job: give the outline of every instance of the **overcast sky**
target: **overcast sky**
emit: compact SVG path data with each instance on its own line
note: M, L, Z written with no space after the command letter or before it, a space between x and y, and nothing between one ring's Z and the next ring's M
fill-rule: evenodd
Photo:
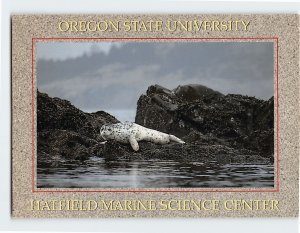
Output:
M141 94L146 92L148 86L158 84L170 89L186 84L201 84L226 94L230 93L254 96L261 99L269 99L273 94L273 43L269 42L171 42L156 42L152 43L146 42L117 43L99 42L90 43L82 42L38 42L37 47L37 81L39 91L48 93L52 97L58 97L69 100L77 107L85 111L93 111L104 110L113 114L120 120L134 120L137 100Z

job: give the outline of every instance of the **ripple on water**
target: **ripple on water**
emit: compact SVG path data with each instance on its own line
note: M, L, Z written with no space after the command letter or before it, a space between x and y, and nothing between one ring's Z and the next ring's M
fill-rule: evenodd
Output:
M274 187L274 166L261 164L257 165L249 164L238 164L220 165L213 161L207 164L191 161L193 162L185 163L169 160L163 160L117 161L105 161L105 159L96 157L91 157L90 159L83 162L72 160L66 160L54 167L48 166L46 161L44 164L39 164L37 171L37 184L39 188L134 188L160 188L189 187L193 188L210 187L218 188L223 187Z

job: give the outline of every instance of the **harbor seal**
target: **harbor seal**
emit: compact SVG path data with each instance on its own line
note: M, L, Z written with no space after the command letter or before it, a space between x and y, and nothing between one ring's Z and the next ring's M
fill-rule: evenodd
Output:
M138 142L143 140L148 141L159 144L166 144L172 141L179 143L185 143L185 142L173 135L168 134L144 127L135 123L129 122L123 122L125 123L120 123L105 125L102 126L100 130L100 134L104 140L115 140L122 143L129 143L134 151L138 151L139 147Z

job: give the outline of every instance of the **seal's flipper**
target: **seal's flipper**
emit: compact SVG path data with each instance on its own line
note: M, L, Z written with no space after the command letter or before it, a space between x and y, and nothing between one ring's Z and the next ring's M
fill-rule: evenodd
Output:
M137 141L135 137L134 136L130 136L129 139L130 144L134 151L138 151L139 150L139 146Z
M184 141L180 139L173 135L169 135L170 142L171 141L172 141L183 144L186 143Z

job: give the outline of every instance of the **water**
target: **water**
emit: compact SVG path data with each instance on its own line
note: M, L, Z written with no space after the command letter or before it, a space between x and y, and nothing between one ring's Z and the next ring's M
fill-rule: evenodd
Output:
M192 162L186 163L170 160L113 161L106 161L104 158L92 157L90 159L82 162L69 160L62 161L54 167L47 167L47 162L41 165L46 168L41 168L41 166L37 169L37 184L39 188L134 188L157 188L192 187L196 188L207 187L273 187L274 183L274 172L273 165L244 165L238 164L220 165L215 162L206 163Z

